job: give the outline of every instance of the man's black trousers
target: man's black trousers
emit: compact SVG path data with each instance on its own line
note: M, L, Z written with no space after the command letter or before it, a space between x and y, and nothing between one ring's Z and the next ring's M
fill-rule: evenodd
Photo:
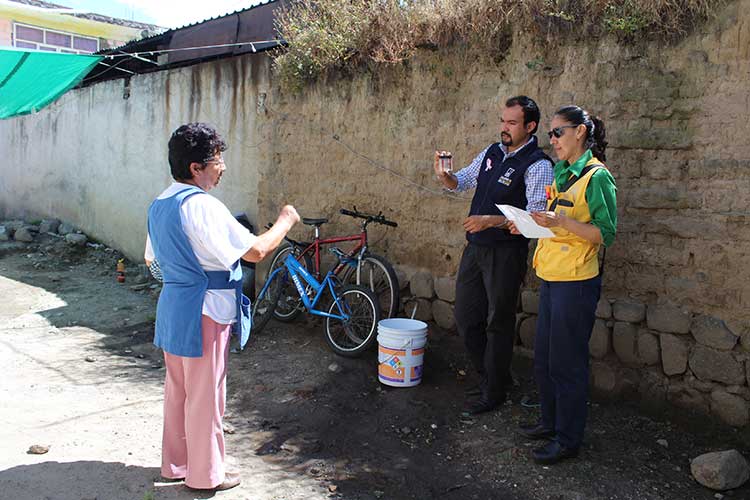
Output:
M458 332L463 336L470 359L481 378L482 400L489 403L500 403L505 399L508 388L512 383L511 368L515 331L518 294L527 269L528 246L525 242L522 246L515 243L504 246L488 247L469 243L464 251L457 276L455 314Z

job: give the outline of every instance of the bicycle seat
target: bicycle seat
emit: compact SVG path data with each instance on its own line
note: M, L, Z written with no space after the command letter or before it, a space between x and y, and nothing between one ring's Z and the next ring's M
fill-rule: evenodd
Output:
M319 226L323 224L328 222L328 218L304 218L303 216L302 220L303 224L308 225L315 226Z

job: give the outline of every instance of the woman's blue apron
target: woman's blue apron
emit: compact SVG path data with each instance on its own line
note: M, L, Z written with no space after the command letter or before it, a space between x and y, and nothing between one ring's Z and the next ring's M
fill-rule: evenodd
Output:
M154 344L170 354L187 357L201 357L203 352L201 326L202 309L206 290L234 289L236 296L237 319L232 331L240 336L240 347L244 348L249 336L251 324L249 299L242 294L242 270L239 260L233 264L231 271L206 271L202 269L183 229L180 213L181 205L189 196L205 192L197 187L187 188L168 198L154 200L148 210L148 231L156 259L160 266L164 278L162 290L158 300Z

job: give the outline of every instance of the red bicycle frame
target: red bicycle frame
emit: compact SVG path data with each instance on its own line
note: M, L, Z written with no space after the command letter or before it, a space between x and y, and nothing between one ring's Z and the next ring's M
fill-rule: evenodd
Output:
M367 244L367 231L363 228L359 235L355 235L320 239L319 226L315 226L315 236L313 242L308 245L296 258L301 264L305 254L313 253L313 273L318 279L322 276L320 269L321 259L320 250L321 246L335 244L345 242L358 242L351 251L347 253L347 257L353 257L366 248ZM334 273L338 275L346 264L342 262L335 268ZM301 248L306 243L297 243Z

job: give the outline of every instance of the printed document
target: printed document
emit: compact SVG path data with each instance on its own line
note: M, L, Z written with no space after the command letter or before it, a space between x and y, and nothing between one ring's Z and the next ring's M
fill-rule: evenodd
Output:
M527 238L545 238L554 237L554 233L550 229L540 226L534 221L529 212L510 205L504 205L498 204L497 207L509 220L513 222L518 230Z

